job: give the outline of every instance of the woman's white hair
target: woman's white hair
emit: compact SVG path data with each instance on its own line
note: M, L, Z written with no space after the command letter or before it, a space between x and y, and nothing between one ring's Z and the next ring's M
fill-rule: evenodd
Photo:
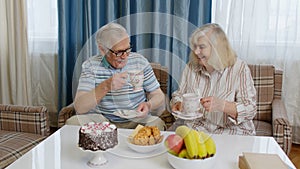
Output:
M208 60L208 64L212 66L215 70L222 70L227 67L232 66L236 61L237 56L235 52L232 48L227 38L225 33L219 25L214 23L209 23L211 24L206 24L195 30L191 36L190 41L190 47L192 50L190 54L191 60L194 64L198 64L197 57L193 52L196 44L197 44L199 38L204 37L206 37L211 46L212 50L211 52L211 56Z
M129 36L125 28L121 25L117 23L110 23L103 26L97 31L96 38L96 42L98 46L100 45L110 49L119 42L129 37Z

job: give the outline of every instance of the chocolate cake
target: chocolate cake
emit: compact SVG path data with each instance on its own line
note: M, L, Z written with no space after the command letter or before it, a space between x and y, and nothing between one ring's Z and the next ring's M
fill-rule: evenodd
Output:
M97 123L91 122L89 123L84 125L80 128L79 133L79 147L80 147L85 150L89 150L94 151L100 150L104 151L108 149L113 147L118 144L118 138L117 127L114 125L107 122Z

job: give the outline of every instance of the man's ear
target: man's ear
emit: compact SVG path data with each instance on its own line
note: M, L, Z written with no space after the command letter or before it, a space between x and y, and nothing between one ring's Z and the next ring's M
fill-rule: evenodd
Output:
M106 49L100 45L98 45L98 48L102 56L103 54L103 57L106 53Z

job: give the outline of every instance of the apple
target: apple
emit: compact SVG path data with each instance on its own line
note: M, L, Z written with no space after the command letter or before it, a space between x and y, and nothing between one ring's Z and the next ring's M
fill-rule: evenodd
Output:
M176 155L178 155L182 148L184 144L183 138L176 134L172 134L170 135L166 138L164 143L169 153Z

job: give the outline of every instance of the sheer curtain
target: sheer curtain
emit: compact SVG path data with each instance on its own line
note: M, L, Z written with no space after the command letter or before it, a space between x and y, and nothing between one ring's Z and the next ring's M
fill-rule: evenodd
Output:
M250 63L255 64L274 64L276 68L281 69L284 71L282 96L288 112L288 116L293 128L293 142L300 144L300 92L299 88L300 84L300 57L298 56L300 52L300 0L245 0L223 0L221 1L213 0L212 5L212 22L220 24L227 33L229 38L232 43L233 47L237 52L238 56Z
M32 101L33 105L43 105L47 107L50 115L51 126L56 126L57 104L57 68L58 70L57 61L57 57L58 49L57 45L58 33L57 4L57 0L27 0L27 4L24 5L27 7L28 19L28 49L29 55L31 59L30 61L32 89Z
M0 65L0 103L6 104L27 105L32 105L31 83L30 62L30 57L28 54L27 46L28 46L26 30L27 32L27 20L26 5L26 1L20 1L0 0Z

